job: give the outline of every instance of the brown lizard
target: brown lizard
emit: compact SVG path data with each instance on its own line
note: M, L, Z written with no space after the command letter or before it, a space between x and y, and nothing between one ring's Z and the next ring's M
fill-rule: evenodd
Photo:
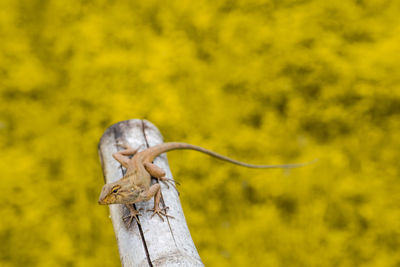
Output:
M185 143L173 142L160 144L146 149L140 152L126 145L120 145L126 149L115 153L112 156L126 168L126 174L118 181L104 185L101 192L98 203L103 205L116 204L126 204L130 211L130 215L125 218L129 218L129 226L134 218L140 223L137 216L141 214L131 205L138 202L147 201L154 197L154 205L152 217L156 214L163 220L162 216L168 217L172 217L166 213L167 207L161 209L159 206L161 195L160 187L159 183L151 185L151 177L155 177L162 182L172 182L173 180L165 177L165 172L159 167L152 163L155 158L161 154L173 150L186 149L198 151L228 162L242 166L252 168L291 168L303 166L310 163L273 165L255 165L242 162L232 159L201 147ZM131 159L128 157L134 155Z

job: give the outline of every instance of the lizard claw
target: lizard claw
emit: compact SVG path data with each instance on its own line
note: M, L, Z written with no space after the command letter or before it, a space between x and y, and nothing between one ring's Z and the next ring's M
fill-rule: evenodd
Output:
M118 142L117 141L116 146L121 147L125 149L131 148L130 147L128 144L120 142Z
M162 219L163 222L164 220L163 216L167 217L174 218L173 216L167 214L166 211L170 208L168 207L161 208L157 207L158 208L151 209L146 211L153 211L153 215L152 213L151 218L156 214Z
M179 194L180 194L176 186L176 185L180 185L180 183L179 182L174 180L170 178L162 177L164 178L160 178L159 180L164 183L167 187L169 190L169 184L173 186L177 192L179 196Z
M130 149L133 150L140 150L143 146L143 144L140 145L140 147L139 145L137 149L134 149L128 144L127 143L118 141L116 144L116 146L120 147L126 150Z
M138 216L141 216L142 214L140 212L133 208L129 208L130 210L130 214L122 218L125 222L128 218L129 219L128 224L128 228L129 228L134 218L139 225L140 223Z

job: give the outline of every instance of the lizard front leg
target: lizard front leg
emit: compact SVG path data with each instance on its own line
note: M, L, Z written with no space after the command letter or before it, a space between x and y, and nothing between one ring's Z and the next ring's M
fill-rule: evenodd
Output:
M122 218L124 219L122 220L129 219L128 224L128 226L129 228L133 220L134 217L136 221L139 225L140 223L140 222L138 218L139 215L142 215L139 211L134 208L133 204L128 204L125 206L129 209L130 213L130 214Z
M146 201L152 199L150 198L154 197L154 208L148 211L153 211L153 214L151 215L151 219L156 213L164 222L164 218L162 216L174 218L173 216L167 214L166 212L168 208L169 207L160 208L160 204L161 194L160 185L156 183L157 184L153 184L145 193L144 191L145 195Z
M178 194L179 193L174 183L175 183L179 185L179 183L172 179L165 177L165 171L156 165L155 164L146 162L144 165L145 169L147 170L150 175L156 178L160 181L162 182L169 188L168 182L169 183L177 190Z

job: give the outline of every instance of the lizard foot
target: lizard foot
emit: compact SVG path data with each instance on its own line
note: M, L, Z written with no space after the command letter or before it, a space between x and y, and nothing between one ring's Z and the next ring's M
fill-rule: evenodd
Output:
M129 210L130 210L130 214L122 218L125 222L128 218L129 219L128 222L128 226L129 228L131 224L132 222L134 218L139 225L140 223L140 222L138 218L138 216L139 216L143 215L137 210L130 206L128 206Z
M151 218L156 214L162 219L163 222L164 220L163 216L167 217L174 218L173 216L169 215L166 213L169 208L169 207L160 208L159 207L152 209L146 211L153 211L153 215L152 213Z
M126 150L140 150L138 149L142 148L143 145L140 145L137 149L133 149L130 145L124 142L118 141L117 140L116 146L119 147L120 147Z
M117 147L122 147L123 149L127 149L132 148L126 143L125 143L118 141L116 144Z
M174 180L170 178L163 177L158 179L160 180L160 181L164 183L167 187L169 190L169 184L173 186L177 192L179 196L179 194L180 194L176 186L176 185L180 185L180 183L179 182Z

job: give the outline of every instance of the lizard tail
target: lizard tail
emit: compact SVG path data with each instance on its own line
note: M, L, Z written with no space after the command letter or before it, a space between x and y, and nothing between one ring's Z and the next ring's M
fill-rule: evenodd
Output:
M185 143L173 142L166 142L168 143L163 143L155 146L148 149L148 154L145 161L151 162L159 155L166 152L173 150L181 150L185 149L198 151L227 162L245 167L252 168L258 168L262 169L271 168L294 168L304 166L312 163L317 160L310 161L312 162L293 164L267 165L259 165L251 164L235 160L204 148L197 146Z

